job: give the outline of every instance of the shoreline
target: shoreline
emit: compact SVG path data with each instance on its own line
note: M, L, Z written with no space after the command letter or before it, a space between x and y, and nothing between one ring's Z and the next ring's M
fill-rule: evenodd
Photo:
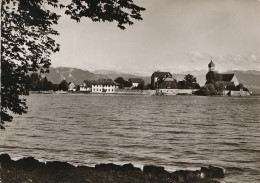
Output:
M128 92L110 93L96 93L78 92L74 92L60 93L50 92L34 91L30 91L29 95L34 94L35 94L54 95L87 95L102 96L107 95L107 96L111 95L116 96L152 96L190 96L215 97L249 97L260 96L260 94L253 94L245 96L243 95L236 95L232 96L222 95L205 95L187 94L181 94L183 93L175 94L165 94L159 95L143 92L145 93Z
M142 183L146 182L153 183L219 183L222 178L224 178L225 172L224 168L212 166L203 167L199 170L180 170L172 172L166 171L164 167L151 165L144 165L143 169L135 167L131 164L117 165L112 163L104 164L96 164L95 167L83 166L75 166L69 163L60 161L53 161L41 162L31 157L27 157L17 160L12 160L8 154L0 154L0 182L22 182L26 183L33 182L77 182L100 183L127 183Z

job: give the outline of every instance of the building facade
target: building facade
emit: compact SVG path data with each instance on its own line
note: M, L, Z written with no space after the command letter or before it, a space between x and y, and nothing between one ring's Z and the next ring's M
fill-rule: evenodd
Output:
M157 71L153 73L151 77L151 86L155 88L158 88L160 84L164 82L164 80L166 80L168 78L172 78L172 74L169 72L161 72Z
M130 87L134 88L137 87L142 84L144 84L144 80L140 78L129 78L128 81L133 85Z
M97 81L94 81L92 84L92 93L117 93L118 89L119 89L119 85L116 83L111 79L101 79Z
M83 92L91 92L92 89L91 84L86 84L88 83L84 82L80 85L80 90L78 91Z
M70 83L68 87L68 90L71 91L76 91L76 85L74 83Z

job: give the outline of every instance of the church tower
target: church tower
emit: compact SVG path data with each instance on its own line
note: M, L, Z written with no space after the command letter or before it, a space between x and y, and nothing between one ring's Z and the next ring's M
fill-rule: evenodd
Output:
M215 65L212 61L212 58L211 61L208 65L208 70L211 71L215 71Z

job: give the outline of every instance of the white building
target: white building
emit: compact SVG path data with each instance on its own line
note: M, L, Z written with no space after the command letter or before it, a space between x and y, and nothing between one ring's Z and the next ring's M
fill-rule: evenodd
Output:
M71 91L76 91L76 85L74 83L70 83L68 87L68 90Z
M83 82L81 86L80 84L80 91L83 92L91 92L91 88L89 84L89 87L88 84L85 82Z
M116 83L111 79L101 79L95 82L93 82L92 87L92 93L116 93L118 91L119 87L117 83Z

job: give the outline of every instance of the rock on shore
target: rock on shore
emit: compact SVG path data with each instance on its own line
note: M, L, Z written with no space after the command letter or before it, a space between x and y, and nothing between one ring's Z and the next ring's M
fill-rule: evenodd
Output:
M164 167L149 165L144 166L142 170L133 166L132 164L126 164L121 166L110 163L111 164L99 164L94 167L82 166L78 166L76 167L66 162L53 161L44 163L37 160L32 157L23 158L16 161L12 160L8 154L0 154L0 182L7 183L17 182L26 183L36 182L43 183L61 182L72 183L138 183L219 183L219 181L213 179L219 179L224 177L224 170L223 168L211 166L207 167L203 167L199 170L194 171L186 170L182 170L170 173L164 169Z

